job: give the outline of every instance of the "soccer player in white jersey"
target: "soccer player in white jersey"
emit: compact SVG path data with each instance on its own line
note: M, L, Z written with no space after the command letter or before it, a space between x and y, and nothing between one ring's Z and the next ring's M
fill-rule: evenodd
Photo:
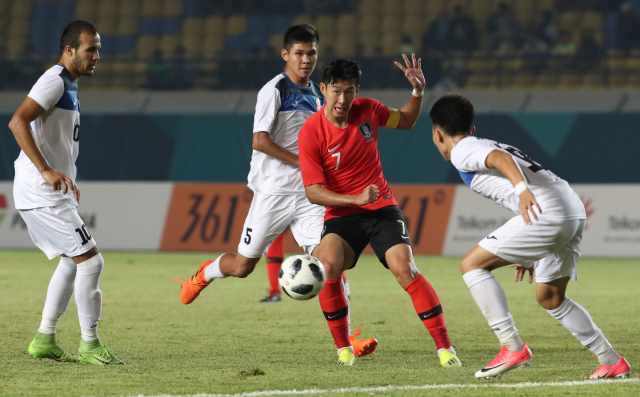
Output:
M257 100L253 131L253 149L248 185L255 194L244 225L237 253L226 253L214 260L205 261L191 278L185 281L173 279L182 283L181 299L184 304L190 304L213 280L231 276L245 278L251 273L272 242L289 226L297 243L309 254L319 245L324 221L325 207L309 203L303 186L298 153L298 133L305 121L324 105L324 97L318 85L311 81L310 77L316 65L319 34L313 25L303 24L290 27L284 36L284 47L280 53L286 63L285 70L270 81L260 90ZM374 338L363 340L355 339L361 333L360 328L350 337L356 356L365 356L373 352L378 345Z
M576 264L580 256L580 244L586 220L585 208L579 197L571 188L568 183L534 161L517 148L493 141L475 137L473 105L461 95L445 95L434 104L430 113L434 143L445 159L453 164L466 184L475 192L492 200L515 213L515 217L493 232L466 254L461 263L463 278L475 300L501 343L500 352L491 363L474 375L479 379L498 376L510 370L530 363L532 356L530 349L522 342L508 309L505 293L490 271L505 266L516 265L516 281L521 280L526 271L530 272L529 283L532 279L535 268L536 296L539 303L597 357L601 365L590 378L627 377L630 372L629 364L611 346L585 309L565 294L569 280L577 280Z
M49 284L40 327L27 352L35 358L46 358L64 362L83 362L95 364L124 364L99 339L97 329L101 315L102 297L99 282L104 262L93 238L77 212L80 193L75 183L76 173L75 163L79 150L80 124L80 108L78 94L78 81L81 76L92 76L99 58L100 36L90 22L76 21L69 24L62 34L60 42L61 57L58 63L43 74L13 116L9 126L22 150L15 164L14 197L15 205L27 225L33 241L50 259L62 256ZM66 352L56 341L56 327L60 316L66 311L74 290L81 330L81 338L78 357Z

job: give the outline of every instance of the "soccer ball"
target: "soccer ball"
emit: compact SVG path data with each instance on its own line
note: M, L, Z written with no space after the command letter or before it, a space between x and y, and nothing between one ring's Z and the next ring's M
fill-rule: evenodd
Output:
M290 297L297 300L307 300L316 296L323 289L326 279L326 274L323 266L318 259L310 255L295 255L288 258L282 263L279 275L279 283L283 292Z

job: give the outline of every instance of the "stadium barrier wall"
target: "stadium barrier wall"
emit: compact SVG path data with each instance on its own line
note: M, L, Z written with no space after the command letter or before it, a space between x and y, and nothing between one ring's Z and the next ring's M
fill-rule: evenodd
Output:
M153 182L132 183L122 182L80 182L81 200L78 211L102 250L178 251L201 251L208 252L235 251L243 233L243 224L254 194L243 184L213 184ZM422 185L392 184L391 188L405 215L406 225L412 240L414 252L418 254L459 256L464 254L481 240L512 217L512 213L473 192L464 184ZM623 185L573 184L585 204L588 220L581 247L582 255L592 257L640 257L640 211L637 204L640 200L640 185ZM35 249L25 224L13 205L12 182L0 182L0 249ZM286 242L287 253L302 252L288 230Z
M135 114L131 115L113 114L82 114L80 130L80 153L77 161L78 179L88 181L150 181L244 183L250 167L253 115L205 114L181 115ZM475 119L478 136L497 140L519 148L534 160L571 183L640 183L640 158L637 154L640 143L640 113L617 114L613 113L514 113L478 114ZM444 161L432 142L431 122L424 111L415 127L407 131L380 129L378 145L386 179L395 183L430 184L460 183L460 178L455 169ZM0 180L12 180L14 176L14 162L21 151L8 128L0 136ZM0 116L0 125L8 125L10 116Z

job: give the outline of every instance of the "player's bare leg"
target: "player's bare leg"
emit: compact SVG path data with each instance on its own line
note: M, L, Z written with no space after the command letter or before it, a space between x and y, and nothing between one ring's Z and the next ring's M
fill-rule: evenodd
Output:
M615 351L596 325L587 311L580 305L569 298L566 294L569 276L546 283L536 283L536 297L541 306L545 308L550 315L558 320L563 326L569 330L578 341L596 355L600 363L600 367L592 374L591 378L629 377L630 371L629 363Z
M343 365L352 365L355 356L365 356L374 352L377 346L377 341L374 337L364 340L355 339L361 333L361 326L351 337L349 327L349 305L342 284L342 273L352 265L356 260L354 251L349 244L336 234L329 234L323 237L319 246L315 248L312 254L318 258L325 268L327 279L325 286L319 295L320 306L327 320L333 338L338 349L339 363Z
M195 300L203 289L207 287L213 280L230 276L232 277L245 278L252 273L260 258L248 258L238 253L225 253L213 261L210 260L203 263L197 271L187 280L172 279L182 283L181 290L181 301L185 304L189 304Z
M461 362L457 357L449 338L441 305L437 293L416 267L410 246L406 244L398 244L388 249L384 256L389 268L398 282L410 295L416 312L434 340L442 366L447 367L461 366Z

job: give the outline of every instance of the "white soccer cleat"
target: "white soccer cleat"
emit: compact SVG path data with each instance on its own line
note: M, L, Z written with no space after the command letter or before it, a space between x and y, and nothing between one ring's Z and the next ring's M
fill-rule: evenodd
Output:
M508 350L504 347L501 347L500 352L488 366L475 373L475 377L479 379L488 379L492 377L500 376L505 373L511 370L525 365L529 365L532 360L532 353L525 343L521 352L513 352Z

